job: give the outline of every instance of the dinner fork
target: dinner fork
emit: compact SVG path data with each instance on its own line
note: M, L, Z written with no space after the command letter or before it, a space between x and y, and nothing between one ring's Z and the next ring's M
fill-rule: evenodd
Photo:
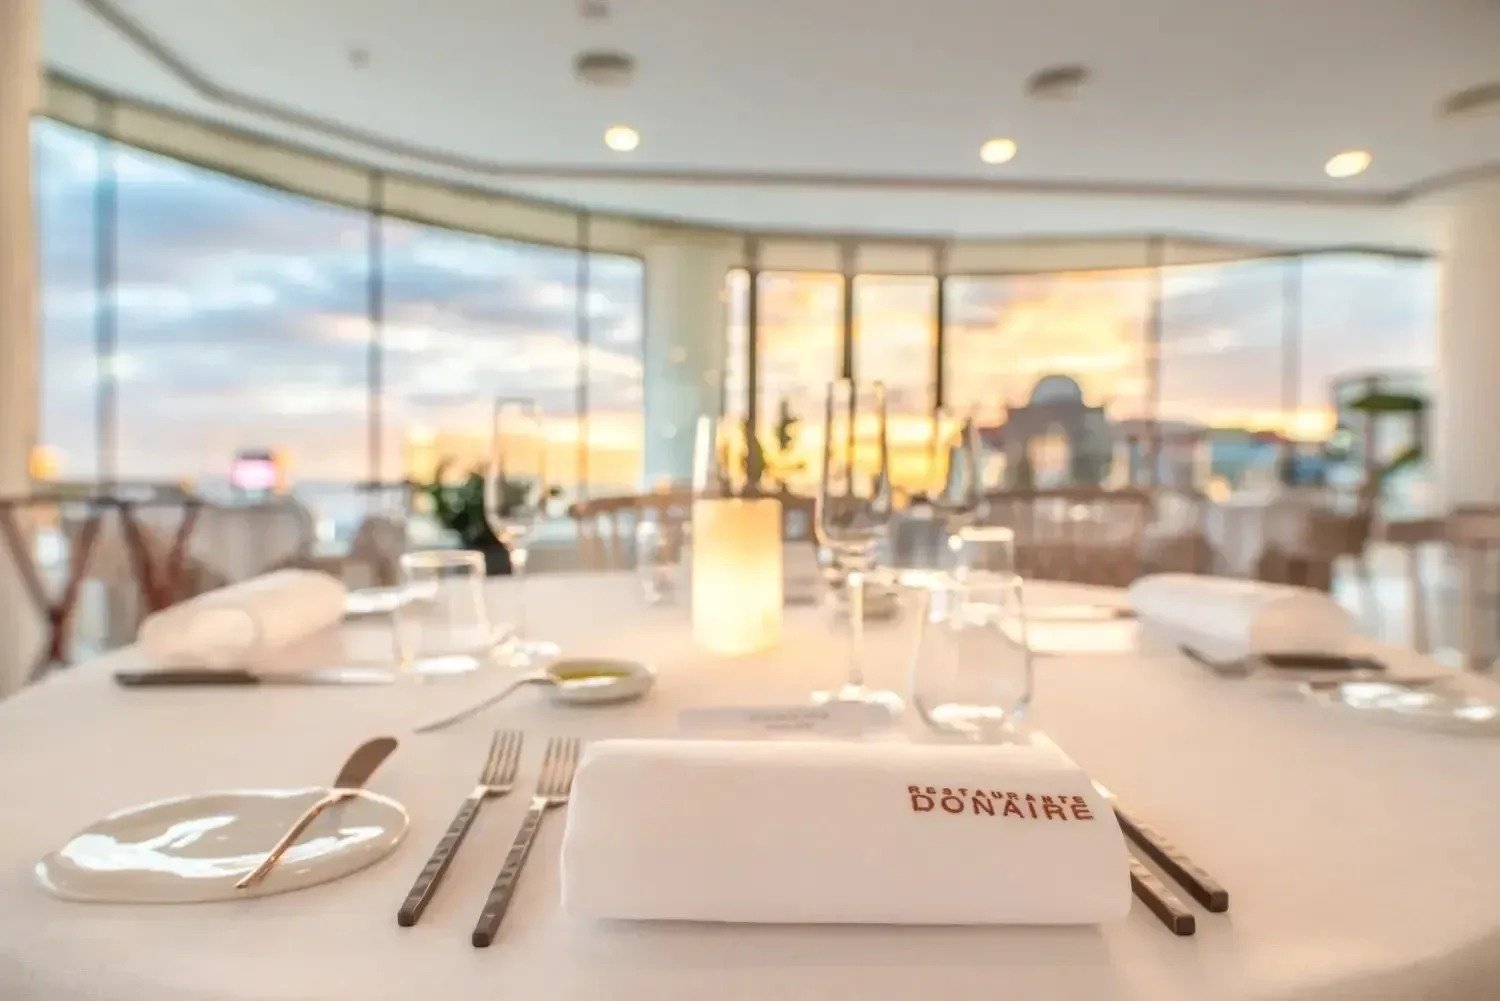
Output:
M485 799L508 794L513 787L524 736L517 730L495 731L477 784L464 801L398 910L397 918L399 926L408 927L416 923L435 893L436 889L473 822Z
M577 738L552 738L548 743L530 806L501 870L490 892L472 935L472 945L482 948L490 945L511 901L522 867L526 860L543 816L548 809L566 804L577 765L580 743Z

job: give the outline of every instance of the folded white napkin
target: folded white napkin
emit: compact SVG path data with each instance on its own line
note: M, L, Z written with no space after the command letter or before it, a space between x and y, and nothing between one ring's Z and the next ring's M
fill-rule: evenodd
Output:
M1121 918L1129 909L1130 893L1125 845L1111 810L1077 766L1045 748L803 742L612 740L591 745L578 769L568 813L562 860L562 891L565 910L585 917L775 923L886 923L891 924L1092 923Z
M1189 645L1208 656L1227 659L1262 653L1344 653L1354 629L1349 614L1326 593L1303 587L1238 579L1185 574L1157 574L1139 578L1129 589L1131 605L1144 625L1165 635L1172 642Z
M274 653L341 620L345 610L346 590L341 582L326 574L306 570L284 569L206 593L146 617L140 628L137 641L151 661L165 667L193 667L214 669L255 668L264 670L275 667Z

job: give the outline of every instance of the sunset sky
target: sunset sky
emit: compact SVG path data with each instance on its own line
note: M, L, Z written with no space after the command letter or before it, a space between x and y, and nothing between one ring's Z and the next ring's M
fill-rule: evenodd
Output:
M124 147L116 147L119 215L118 343L113 370L119 385L119 471L129 478L222 478L236 450L266 446L288 454L293 480L352 481L368 477L367 216L354 210L320 204ZM588 303L594 335L582 359L574 335L576 254L386 220L382 476L398 476L416 455L481 446L493 396L535 396L546 412L560 478L577 477L579 364L587 372L591 481L604 488L629 489L637 481L642 443L642 268L634 258L595 257ZM1331 426L1331 380L1370 369L1431 367L1436 285L1428 263L1343 255L1305 259L1297 408L1284 408L1283 260L1173 268L1164 275L1161 417L1211 425L1272 427L1314 436ZM1149 408L1145 339L1149 285L1141 271L949 279L946 383L949 404L997 422L1047 373L1069 373L1112 418L1145 416ZM45 120L35 126L36 178L44 282L43 437L65 477L90 478L96 463L93 204L101 143L89 135ZM826 382L837 373L841 295L837 275L787 273L762 276L761 414L767 428L784 398L804 420L816 419ZM893 413L919 419L932 402L934 279L867 275L856 280L857 373L889 383ZM730 353L743 352L743 276L730 279ZM742 407L743 373L734 356L727 379L731 405Z

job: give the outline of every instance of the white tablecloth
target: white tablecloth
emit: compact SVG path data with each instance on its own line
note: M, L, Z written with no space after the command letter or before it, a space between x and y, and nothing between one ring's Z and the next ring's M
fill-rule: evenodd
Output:
M120 691L105 672L134 658L129 651L64 673L0 705L0 998L33 1001L216 999L452 1001L475 999L843 999L1008 997L1029 999L1230 1001L1255 998L1491 999L1500 978L1500 743L1394 729L1208 675L1176 657L1129 654L1062 655L1038 662L1036 720L1082 764L1191 853L1232 891L1228 915L1199 914L1198 936L1176 939L1139 905L1126 920L1099 928L769 927L585 923L559 912L557 858L564 817L547 818L498 943L476 951L468 933L527 803L523 794L488 803L429 911L415 929L397 928L395 909L474 778L493 726L519 726L528 733L522 779L533 778L546 735L670 735L681 706L794 699L834 682L843 664L841 636L817 608L790 609L780 654L722 663L693 652L684 609L644 608L633 579L580 576L533 580L533 627L575 651L645 658L662 670L660 687L647 702L610 709L548 707L532 692L452 731L412 737L405 728L494 685L492 677L401 688L292 688ZM325 781L355 742L382 731L402 734L402 746L371 784L409 805L411 835L391 858L346 880L282 897L200 906L81 905L54 900L32 885L31 863L98 815L137 802L208 789ZM872 679L900 685L914 625L911 617L871 627ZM385 637L369 624L362 639L378 648ZM1079 600L1075 588L1052 591L1057 600Z
M1248 577L1256 576L1260 559L1270 547L1289 554L1304 554L1311 545L1312 517L1319 504L1318 497L1289 492L1273 494L1247 493L1212 503L1205 510L1204 532L1214 558L1213 572Z

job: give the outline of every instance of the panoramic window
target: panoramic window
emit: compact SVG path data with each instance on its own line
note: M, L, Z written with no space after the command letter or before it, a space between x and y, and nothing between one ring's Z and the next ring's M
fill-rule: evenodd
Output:
M585 432L577 405L582 360L577 335L577 253L571 250L520 244L387 218L384 224L384 421L382 471L385 476L429 482L440 465L453 472L482 466L487 461L494 401L500 397L533 401L542 417L548 479L569 494L576 494L581 473L580 446Z
M937 283L933 277L915 276L859 275L854 282L854 373L858 379L883 381L887 391L889 452L893 485L910 490L922 490L929 485L935 379L935 315Z
M951 277L946 284L945 378L946 402L955 410L976 416L985 448L986 478L989 485L1023 489L1122 482L1130 476L1130 463L1138 460L1149 414L1145 341L1149 291L1145 275L1138 270L992 277Z
M32 128L40 289L41 361L39 448L33 461L34 472L43 480L92 480L102 474L96 426L99 368L95 340L95 314L97 309L94 204L104 141L86 132L43 119L35 119Z
M1277 481L1290 443L1326 435L1327 430L1288 410L1287 361L1286 269L1296 262L1269 260L1170 267L1162 273L1159 418L1161 449L1158 482L1165 486L1206 489L1219 495L1250 486L1271 486Z
M1437 266L1430 260L1371 255L1341 254L1304 257L1300 396L1302 410L1332 441L1325 478L1348 488L1364 479L1367 470L1380 471L1383 511L1387 517L1411 517L1434 511L1438 505L1423 429L1430 423L1436 361Z
M644 268L639 258L595 254L590 261L588 299L590 338L584 365L587 393L587 451L585 457L586 486L592 495L628 494L640 488L644 454L644 393L643 336Z
M347 507L358 502L349 486L367 476L368 366L366 214L313 201L118 144L113 154L118 186L117 349L107 365L118 386L118 470L124 480L189 481L206 497L228 496L237 458L269 456L281 485L327 518L348 520Z
M822 430L827 384L839 375L843 300L842 277L836 274L805 272L760 272L759 295L757 434L766 461L765 485L769 488L784 488L806 493L815 488L821 462ZM738 301L731 302L731 316L743 319L748 310L748 281L729 284Z

